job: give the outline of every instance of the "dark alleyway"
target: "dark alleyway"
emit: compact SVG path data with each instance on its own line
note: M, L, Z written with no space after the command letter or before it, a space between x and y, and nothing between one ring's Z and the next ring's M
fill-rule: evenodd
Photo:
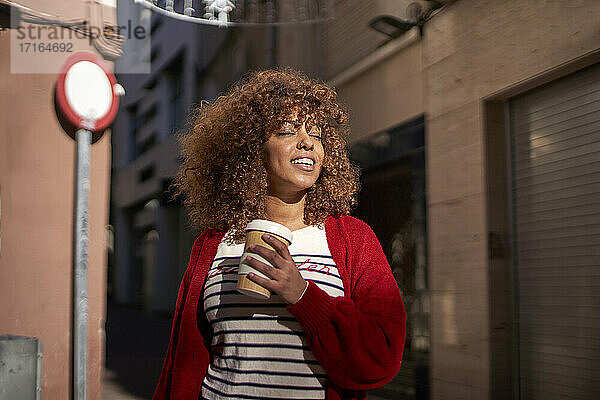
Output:
M171 317L145 313L140 309L128 307L120 307L110 303L107 307L106 340L106 367L103 386L103 399L108 400L150 399L151 398L161 370L164 356L168 343L171 325Z

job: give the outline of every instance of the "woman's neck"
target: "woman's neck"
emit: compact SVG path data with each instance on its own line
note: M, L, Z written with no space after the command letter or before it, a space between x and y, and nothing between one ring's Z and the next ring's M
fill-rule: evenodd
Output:
M304 222L304 211L306 195L302 194L303 195L288 198L284 198L274 195L267 195L265 198L265 215L268 220L279 223L287 227L292 231L300 229L307 226Z

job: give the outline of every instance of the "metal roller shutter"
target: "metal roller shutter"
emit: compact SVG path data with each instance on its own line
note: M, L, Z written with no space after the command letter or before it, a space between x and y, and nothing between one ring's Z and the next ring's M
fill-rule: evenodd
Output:
M520 399L600 399L600 65L596 65L510 100L513 231L516 272Z

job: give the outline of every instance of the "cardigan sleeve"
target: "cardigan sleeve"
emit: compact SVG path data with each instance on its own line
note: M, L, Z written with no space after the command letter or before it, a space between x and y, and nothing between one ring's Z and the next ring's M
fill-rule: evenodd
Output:
M203 241L206 235L205 232L196 239L193 247L188 266L181 282L176 303L170 339L160 377L154 394L151 400L169 400L170 396L174 359L180 330L182 315L188 291L198 255Z
M405 339L406 314L399 290L381 246L372 230L365 223L364 236L355 240L348 258L349 267L356 275L356 282L350 293L342 297L331 297L311 281L303 297L296 304L286 307L305 329L311 350L326 372L333 383L343 388L358 390L372 389L385 385L396 375L400 367Z

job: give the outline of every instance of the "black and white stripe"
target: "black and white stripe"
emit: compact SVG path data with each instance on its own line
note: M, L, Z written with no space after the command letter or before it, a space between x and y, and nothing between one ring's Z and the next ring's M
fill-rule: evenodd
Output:
M214 357L202 384L202 398L210 399L227 398L252 399L324 399L327 375L312 353L302 327L286 309L284 301L275 293L267 300L254 299L237 292L237 268L244 244L232 245L222 242L212 263L205 283L203 303L206 316L213 329L213 338L211 349ZM336 266L329 251L324 230L317 227L307 227L293 233L293 241L289 249L303 278L312 281L332 297L343 296L343 285Z

